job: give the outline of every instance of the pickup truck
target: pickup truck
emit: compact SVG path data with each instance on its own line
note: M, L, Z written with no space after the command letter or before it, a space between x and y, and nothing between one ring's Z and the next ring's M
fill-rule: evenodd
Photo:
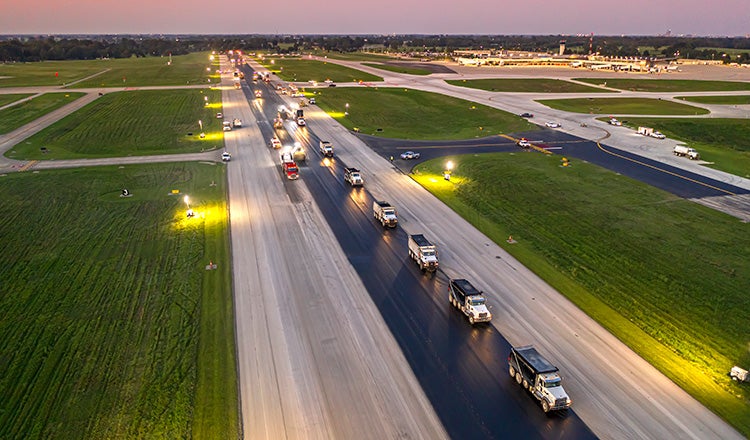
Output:
M387 202L383 201L377 201L377 200L373 202L373 214L374 218L380 222L383 227L395 228L398 222L396 209L391 205Z
M345 168L344 172L344 179L352 186L363 186L363 182L364 182L359 170L357 168L353 168L349 167L350 168Z

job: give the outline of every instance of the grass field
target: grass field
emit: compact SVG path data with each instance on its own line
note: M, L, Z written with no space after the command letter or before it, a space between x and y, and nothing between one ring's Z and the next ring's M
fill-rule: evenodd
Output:
M730 96L692 96L676 97L679 99L691 102L707 104L732 105L750 105L750 95L732 95Z
M673 118L629 118L623 123L631 127L645 126L652 127L671 138L680 140L699 151L702 160L709 162L708 166L750 179L750 122L746 119L735 119L703 118L695 119Z
M382 88L339 88L323 90L316 95L317 103L321 108L350 130L356 128L363 133L392 138L409 139L462 139L488 136L503 133L534 130L539 128L516 115L489 107L463 100L438 94L408 89ZM347 102L350 106L348 115L344 115Z
M60 93L47 93L5 109L0 110L0 134L6 134L40 117L74 101L84 95L84 93L74 92L62 92Z
M262 65L278 75L278 77L285 81L303 82L312 81L322 82L329 79L335 82L382 81L382 77L375 76L365 72L328 62L309 59L297 59L265 58L259 61Z
M313 55L335 59L350 61L364 61L381 62L398 59L398 58L390 55L368 52L352 52L344 53L340 52L318 51L312 51Z
M671 101L646 98L616 98L587 98L540 100L536 101L555 109L577 113L610 114L633 114L656 115L701 115L710 113L705 109Z
M16 94L0 94L0 107L10 104L33 95L34 94L28 93L18 93Z
M498 92L535 93L614 93L611 91L594 87L590 87L568 81L556 79L537 78L523 79L507 79L500 78L496 79L458 80L446 80L447 83L458 86Z
M239 431L225 179L226 166L187 163L16 173L1 177L0 198L5 213L0 219L3 251L0 255L0 278L2 282L0 334L0 438L207 438L239 438ZM182 193L189 194L198 217L186 219ZM132 198L119 198L121 188L129 188ZM218 270L204 270L210 260L218 264ZM181 195L169 195L172 189L180 189Z
M214 71L209 72L205 69L211 66L208 52L198 52L185 55L171 57L172 62L168 65L169 57L155 57L105 60L102 65L109 70L97 76L78 83L71 87L81 88L100 87L130 87L207 84L209 78L213 78Z
M722 81L692 80L662 80L640 79L612 78L577 78L574 80L585 82L596 85L605 85L612 88L624 90L648 92L682 92L705 91L735 91L750 90L750 83L746 82Z
M197 152L222 145L223 139L220 120L215 119L216 112L222 111L220 91L207 89L193 90L162 90L118 92L106 94L82 109L62 119L9 150L5 156L16 159L68 159L90 157L106 157ZM199 119L203 122L206 139L199 140ZM209 106L204 106L204 97L208 97ZM47 153L42 152L41 147L47 148Z
M587 163L573 162L570 167L560 167L560 157L535 154L496 154L450 157L456 166L450 183L441 178L445 158L418 165L412 177L583 309L682 387L747 435L750 431L750 388L735 385L726 375L732 365L750 365L747 343L750 339L750 297L746 294L750 281L750 224L743 224L736 219ZM511 234L518 244L508 245L505 239Z
M0 87L37 86L61 86L105 70L107 61L103 60L88 60L84 61L73 60L69 61L51 61L27 63L0 63Z
M385 64L377 63L362 63L363 65L393 72L414 75L428 75L432 73L425 69L396 65Z
M98 74L94 77L76 84L72 87L133 87L161 85L205 84L210 73L205 70L209 65L208 53L201 52L172 57L172 65L167 67L168 57L158 57L72 61L49 61L33 63L0 64L0 87L23 86L62 86Z

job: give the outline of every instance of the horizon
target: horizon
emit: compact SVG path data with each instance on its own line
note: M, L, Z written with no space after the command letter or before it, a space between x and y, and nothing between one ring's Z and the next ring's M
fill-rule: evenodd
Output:
M712 2L693 0L654 2L647 0L631 0L625 7L607 6L583 0L570 0L560 5L550 5L539 2L522 2L510 4L488 0L470 0L465 2L434 5L414 0L386 0L371 4L359 4L335 0L319 5L301 0L291 0L282 4L264 4L232 3L219 6L196 0L167 0L159 2L140 0L125 2L29 0L25 2L5 2L0 8L0 27L5 35L308 35L574 35L579 34L645 36L666 34L700 36L748 36L750 32L750 16L747 12L747 0L719 0Z

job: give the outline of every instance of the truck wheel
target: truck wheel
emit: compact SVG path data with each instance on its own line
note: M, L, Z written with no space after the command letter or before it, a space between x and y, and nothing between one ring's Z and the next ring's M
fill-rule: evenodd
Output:
M516 372L515 371L514 367L511 365L509 368L509 370L511 378L513 378L514 377Z
M520 385L522 384L523 380L521 375L520 372L516 372L515 376L516 382Z
M529 385L527 380L525 378L522 385L524 387L522 388L529 389Z
M542 400L542 408L545 413L548 413L550 409L550 405L549 404L546 400Z
M474 324L474 320L473 316L470 316L469 319L470 324L474 325L472 324Z

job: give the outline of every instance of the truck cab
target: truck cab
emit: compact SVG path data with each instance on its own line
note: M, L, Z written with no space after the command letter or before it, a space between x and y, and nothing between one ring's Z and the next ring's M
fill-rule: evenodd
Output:
M356 168L345 168L344 179L352 186L363 186L363 182L364 182L359 170Z

